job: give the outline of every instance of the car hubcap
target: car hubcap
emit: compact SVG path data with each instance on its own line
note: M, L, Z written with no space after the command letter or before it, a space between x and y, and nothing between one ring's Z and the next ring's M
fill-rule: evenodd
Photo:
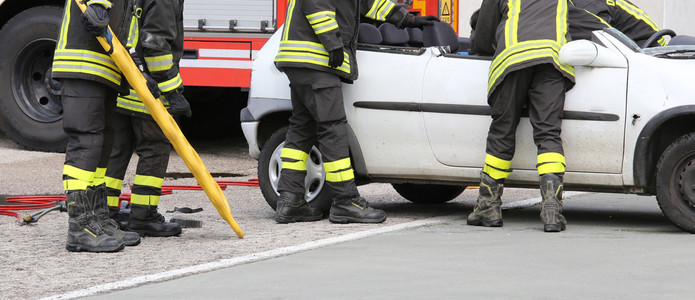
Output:
M680 165L684 167L680 168L679 181L679 186L680 192L685 201L689 202L691 206L695 206L695 162L694 164L695 159L686 160L686 161Z
M50 74L54 51L56 44L55 40L47 39L38 39L25 46L19 53L14 61L12 82L12 86L17 104L26 116L38 122L43 122L48 123L57 121L62 118L62 104L59 97L51 92L47 84Z
M325 172L322 163L321 155L317 147L314 146L309 153L309 158L306 163L307 173L305 179L305 199L309 202L315 199L322 190L325 182ZM277 195L279 195L277 188L280 176L281 167L282 165L281 152L284 145L284 141L276 148L272 154L268 169L270 182L273 189Z

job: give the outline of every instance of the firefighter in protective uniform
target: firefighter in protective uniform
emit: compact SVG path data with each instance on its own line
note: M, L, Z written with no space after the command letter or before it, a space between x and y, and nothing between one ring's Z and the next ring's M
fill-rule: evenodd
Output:
M106 184L110 217L118 221L119 197L125 174L134 149L138 156L138 162L131 192L131 208L127 224L121 224L122 229L135 232L142 236L158 236L162 237L179 235L182 231L179 224L165 221L163 216L156 211L161 194L161 188L168 164L171 147L170 143L134 90L130 89L129 94L118 96L114 127L117 133L106 172ZM156 88L162 91L160 99L165 107L169 108L172 97L187 103L182 94L183 87L178 65L183 53L183 0L136 0L126 47L134 61L149 80L156 82Z
M562 213L562 177L565 171L565 159L560 135L565 93L574 85L574 69L559 62L559 50L569 39L567 15L568 0L483 0L475 32L476 39L474 47L483 55L495 55L489 71L488 102L491 107L492 122L489 129L484 164L477 203L473 211L467 218L467 224L477 226L502 227L501 199L504 181L511 173L511 162L515 149L515 134L524 106L528 107L529 116L533 129L533 136L537 149L537 168L540 178L540 187L542 198L541 217L546 233L565 230L566 221Z
M651 36L660 30L659 26L642 10L628 0L570 0L578 8L583 9L599 17L615 28L622 32L637 43L640 46L644 46L643 43ZM662 46L666 45L665 38L658 39L658 44Z
M140 238L136 233L120 231L118 226L109 216L105 197L100 197L99 193L105 182L105 171L111 149L114 133L112 126L117 94L123 78L121 72L94 36L101 36L126 40L131 4L129 0L86 0L87 10L83 14L73 0L66 0L64 15L52 65L52 77L62 82L63 125L68 139L62 176L64 189L66 193L69 219L69 226L66 244L66 249L70 251L111 252L119 251L125 247L139 244ZM109 24L116 36L107 35L106 28Z
M346 118L342 98L341 81L349 83L357 79L358 75L355 53L360 16L395 24L399 27L421 27L433 23L438 18L431 16L421 17L412 15L389 0L293 0L288 3L287 16L279 50L274 64L289 77L293 110L284 146L281 153L282 167L278 187L279 195L275 218L278 223L288 223L300 221L314 221L322 218L322 212L308 205L304 198L307 155L316 139L322 155L327 185L334 194L329 220L335 223L381 223L387 218L384 211L370 207L366 200L360 196L356 187L348 149Z

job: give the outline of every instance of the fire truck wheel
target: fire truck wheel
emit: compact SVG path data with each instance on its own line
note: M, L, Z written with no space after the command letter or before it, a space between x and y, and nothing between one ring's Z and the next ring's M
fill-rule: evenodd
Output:
M402 184L392 184L395 190L404 198L412 202L422 204L438 204L447 202L457 197L465 190L466 186L439 185L435 184L415 184L406 183Z
M657 201L664 215L675 225L683 230L695 234L695 133L689 133L675 140L662 154L657 165L656 184L656 194Z
M57 85L50 80L50 70L57 38L59 34L63 9L55 6L36 6L20 12L8 21L0 30L0 129L17 143L27 149L54 152L61 152L65 150L67 139L62 127L62 105L59 97L54 89Z
M265 199L272 209L275 210L278 196L277 185L279 180L281 167L281 160L280 156L287 131L287 127L283 127L274 133L263 146L261 152L258 163L258 175L260 188ZM306 163L307 173L305 180L305 196L308 203L312 206L321 210L326 214L329 212L332 198L328 190L324 189L325 183L325 175L322 162L321 155L317 147L313 147L309 154L309 158Z

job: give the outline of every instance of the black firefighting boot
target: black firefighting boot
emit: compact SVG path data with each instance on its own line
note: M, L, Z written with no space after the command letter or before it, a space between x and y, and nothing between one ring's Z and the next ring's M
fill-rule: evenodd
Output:
M137 233L133 232L124 231L120 229L119 223L110 217L110 210L107 204L107 191L105 185L101 185L96 187L88 189L88 194L92 202L94 213L99 223L106 233L110 236L119 238L123 240L126 246L137 246L140 242L140 237Z
M284 191L281 190L276 207L276 213L275 218L276 222L284 224L288 223L301 222L316 221L322 219L323 216L320 210L309 205L301 194Z
M386 214L383 210L370 207L367 201L363 197L357 196L352 198L338 199L334 200L330 209L329 221L333 223L382 223L386 218Z
M467 216L467 225L490 227L502 227L503 225L501 207L502 203L501 198L503 191L503 180L496 180L492 178L487 174L483 172L481 175L481 181L479 191L479 196L477 200L477 203L472 213Z
M69 226L66 244L66 250L74 252L86 251L91 252L116 252L122 250L125 246L123 240L117 237L109 236L103 229L93 213L91 204L86 191L70 191L66 196L67 207L69 218Z
M544 232L558 232L566 230L566 220L562 214L562 197L563 187L562 178L556 174L552 173L540 175L540 188L542 197L540 217L544 225Z
M136 232L141 236L166 237L181 235L181 227L179 224L171 222L165 222L164 216L157 212L157 206L153 205L140 205L131 203L131 210L128 222L128 230L131 231Z

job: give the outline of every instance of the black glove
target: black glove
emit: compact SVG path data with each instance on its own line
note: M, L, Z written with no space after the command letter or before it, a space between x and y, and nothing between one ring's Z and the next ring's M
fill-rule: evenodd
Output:
M169 113L173 116L182 115L189 117L191 117L192 113L190 107L190 105L186 98L182 94L182 88L181 88L165 93L164 94L164 98L168 101L169 105L167 109Z
M435 20L437 22L441 21L436 17L431 15L425 16L415 16L411 14L406 21L405 24L406 27L416 27L421 28L425 26L434 24Z
M87 8L80 18L87 31L96 36L104 36L108 26L109 22L109 14L107 8L100 4L94 4L86 6Z
M161 96L161 92L156 81L145 71L145 67L143 62L137 53L133 48L127 48L128 51L131 57L131 58L146 80L147 86L150 91L155 98L159 98Z
M336 68L342 65L344 60L344 55L343 48L341 47L336 49L329 51L329 61L328 63L331 68Z

